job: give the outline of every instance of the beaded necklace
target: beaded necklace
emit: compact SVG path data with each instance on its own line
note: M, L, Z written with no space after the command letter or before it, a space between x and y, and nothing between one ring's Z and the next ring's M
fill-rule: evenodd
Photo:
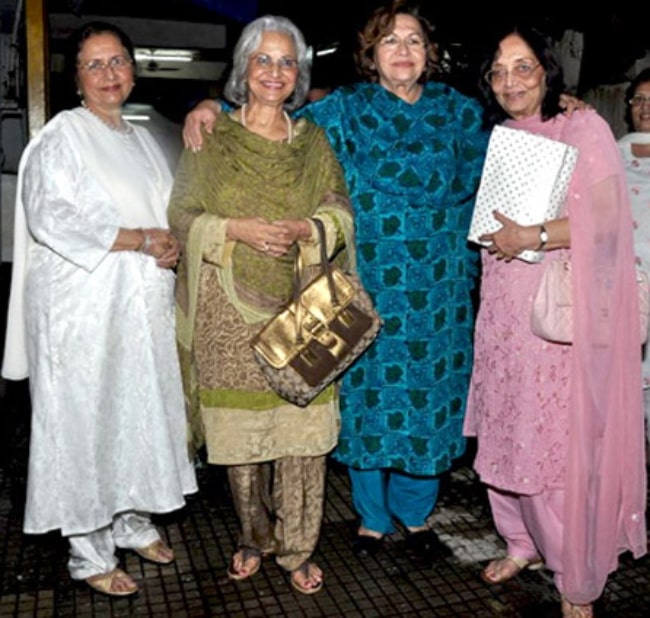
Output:
M106 120L101 116L97 113L82 100L81 104L83 108L97 118L106 126L111 130L120 134L127 135L133 132L133 127L127 123L122 119L119 126L114 125Z

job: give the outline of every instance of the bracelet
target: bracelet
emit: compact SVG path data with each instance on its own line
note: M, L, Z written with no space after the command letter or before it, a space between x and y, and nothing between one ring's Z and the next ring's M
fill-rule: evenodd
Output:
M151 235L148 230L142 229L143 239L142 243L137 251L147 254L149 249L153 244L153 239Z
M534 251L543 251L549 239L549 236L544 224L541 224L539 234L540 242L539 246Z

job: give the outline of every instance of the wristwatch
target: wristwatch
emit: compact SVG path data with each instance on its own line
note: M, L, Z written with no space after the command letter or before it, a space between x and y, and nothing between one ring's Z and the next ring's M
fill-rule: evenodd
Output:
M540 243L536 250L538 251L542 251L546 245L549 239L549 236L544 224L541 224L539 234Z

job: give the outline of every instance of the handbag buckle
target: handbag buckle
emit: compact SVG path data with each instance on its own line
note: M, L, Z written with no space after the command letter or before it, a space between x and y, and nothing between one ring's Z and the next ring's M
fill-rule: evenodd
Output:
M337 334L324 328L315 333L314 332L314 337L335 359L342 359L349 353L349 347L345 341Z

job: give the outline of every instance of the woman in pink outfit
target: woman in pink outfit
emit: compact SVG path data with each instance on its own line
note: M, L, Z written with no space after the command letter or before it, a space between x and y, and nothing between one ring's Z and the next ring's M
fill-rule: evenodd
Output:
M531 29L517 28L496 39L484 67L487 123L528 131L572 145L580 151L562 215L556 219L524 227L496 212L502 228L482 238L492 243L483 253L481 302L476 325L474 365L464 434L479 438L475 467L487 487L496 528L507 544L507 556L491 561L481 574L486 583L499 584L515 576L520 570L545 565L552 570L562 599L562 616L578 618L593 616L593 602L601 595L609 573L616 569L619 553L629 550L638 558L646 552L645 505L646 497L640 374L639 324L630 209L620 155L608 125L592 110L562 116L558 103L563 88L561 68L546 37ZM573 343L569 345L545 341L530 332L531 305L547 262L569 255L572 267ZM513 258L526 249L545 251L544 261L534 264Z

